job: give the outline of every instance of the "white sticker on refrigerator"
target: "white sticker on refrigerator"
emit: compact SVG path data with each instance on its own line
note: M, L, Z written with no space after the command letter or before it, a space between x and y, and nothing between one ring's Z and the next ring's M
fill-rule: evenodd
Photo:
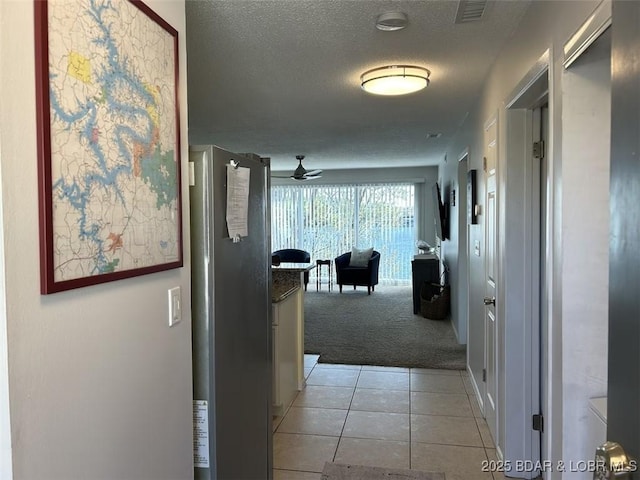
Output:
M195 400L193 403L193 442L194 466L200 468L209 468L209 433L208 410L208 402L205 400Z
M226 219L229 236L235 242L241 238L248 236L248 209L250 185L250 168L230 165L227 165L227 194Z

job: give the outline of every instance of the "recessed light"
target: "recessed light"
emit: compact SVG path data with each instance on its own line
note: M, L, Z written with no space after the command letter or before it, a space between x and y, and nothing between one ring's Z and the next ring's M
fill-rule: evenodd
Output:
M376 24L376 28L382 31L395 31L400 30L406 27L408 22L407 15L402 12L387 12L380 15L377 19Z

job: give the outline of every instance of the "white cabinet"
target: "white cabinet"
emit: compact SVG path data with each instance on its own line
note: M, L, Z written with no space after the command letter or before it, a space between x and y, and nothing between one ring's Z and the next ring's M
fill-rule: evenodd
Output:
M282 415L294 399L298 391L303 386L301 382L304 376L303 367L304 360L303 351L302 313L303 309L303 290L300 288L279 302L272 304L273 322L273 397L274 415Z

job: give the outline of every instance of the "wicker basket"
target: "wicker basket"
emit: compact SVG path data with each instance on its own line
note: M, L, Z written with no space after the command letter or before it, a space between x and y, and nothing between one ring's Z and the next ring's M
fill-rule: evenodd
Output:
M450 286L431 283L429 282L424 282L420 293L421 315L426 318L434 320L442 320L448 318L450 299Z

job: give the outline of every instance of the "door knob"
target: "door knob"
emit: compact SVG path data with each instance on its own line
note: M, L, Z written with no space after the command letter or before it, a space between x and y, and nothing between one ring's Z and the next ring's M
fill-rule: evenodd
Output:
M608 441L596 449L595 459L594 480L610 480L614 479L623 480L631 480L631 472L637 471L637 462L629 458L624 450L618 443Z
M485 304L483 305L494 305L495 307L495 297L484 297L483 303Z

